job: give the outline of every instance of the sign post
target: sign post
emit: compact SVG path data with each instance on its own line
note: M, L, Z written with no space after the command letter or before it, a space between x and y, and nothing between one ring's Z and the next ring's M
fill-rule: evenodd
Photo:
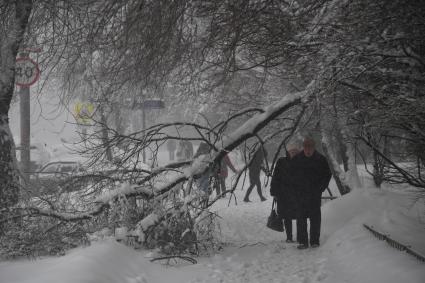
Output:
M20 53L20 57L16 59L15 74L15 84L23 88L28 88L32 85L38 80L40 75L40 71L37 63L28 57L30 55L26 52Z
M87 134L87 128L92 120L92 118L94 111L94 105L88 102L77 102L74 107L74 117L76 120L77 124L81 127L83 139L85 143L86 142Z
M143 130L144 132L146 129L146 110L151 109L163 109L164 107L164 101L159 99L151 99L143 101L142 106ZM145 147L143 147L143 155L142 153L143 159L143 163L147 164L146 163L146 156Z
M28 57L29 53L27 51L21 53L19 58L16 59L15 74L15 84L20 87L20 119L21 141L21 150L20 154L21 158L21 169L25 180L28 180L28 174L31 170L30 143L31 145L30 136L30 86L36 82L41 74L37 63Z

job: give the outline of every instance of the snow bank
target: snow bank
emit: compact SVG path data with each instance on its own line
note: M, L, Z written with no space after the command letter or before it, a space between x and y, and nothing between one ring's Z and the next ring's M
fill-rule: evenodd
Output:
M5 283L21 282L22 283L51 283L100 282L104 283L129 282L148 282L151 275L151 269L146 268L146 264L140 254L129 248L112 240L100 242L86 248L78 249L72 251L66 256L58 258L50 258L38 261L19 262L12 265L7 262L0 264L0 270L9 264L8 272L0 272L0 282Z
M346 224L354 218L364 213L368 212L370 208L374 207L374 199L370 198L366 192L361 190L355 190L350 193L340 197L336 200L330 201L323 205L322 210L322 226L321 241L323 242L327 240L329 236L333 234L340 229L344 228Z
M363 224L371 225L380 231L403 244L412 246L415 250L424 254L425 248L425 231L424 226L415 215L416 213L411 205L411 200L408 194L394 193L370 188L365 191L355 191L325 205L322 211L322 240L324 244L323 249L328 259L325 267L328 273L327 279L322 282L332 283L337 282L383 282L387 283L414 282L421 283L425 277L425 268L424 264L408 254L390 247L385 241L381 241L364 228Z
M198 265L181 264L177 267L168 266L150 262L153 252L132 249L108 239L98 242L94 242L92 246L73 250L63 257L55 257L32 261L0 262L0 283L19 283L88 282L99 283L119 282L128 283L190 283L241 282L247 283L272 282L377 283L422 283L425 276L425 265L410 255L390 247L387 243L376 238L363 227L363 223L370 224L404 244L410 245L419 251L425 248L425 229L412 202L411 196L403 192L380 190L370 188L354 191L335 200L327 201L322 208L322 228L321 247L302 251L296 249L296 245L284 243L285 235L266 228L266 220L270 210L272 199L268 193L268 188L263 188L267 201L261 202L256 192L252 193L251 203L239 203L236 207L233 201L225 198L217 201L212 208L219 214L221 239L226 243L221 251L210 257L198 258ZM238 201L243 198L245 191L239 187L235 192ZM155 217L145 219L145 224L153 224Z
M0 263L0 283L116 283L153 283L176 282L189 282L195 276L200 276L204 270L201 266L185 266L179 269L175 268L166 268L159 264L150 262L150 254L145 251L137 251L113 240L104 240L106 241L96 242L90 247L76 249L70 252L65 256L57 258L48 258L40 260L32 261L4 262Z

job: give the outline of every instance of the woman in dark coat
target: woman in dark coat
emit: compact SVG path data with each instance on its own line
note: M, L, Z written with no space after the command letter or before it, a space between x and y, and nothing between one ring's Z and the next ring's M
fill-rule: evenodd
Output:
M292 220L296 219L297 213L297 202L293 177L291 165L291 160L299 151L297 147L293 145L288 145L286 156L285 158L281 158L277 161L271 182L270 194L277 199L277 207L279 216L283 218L287 237L286 242L291 243L293 242L292 225Z

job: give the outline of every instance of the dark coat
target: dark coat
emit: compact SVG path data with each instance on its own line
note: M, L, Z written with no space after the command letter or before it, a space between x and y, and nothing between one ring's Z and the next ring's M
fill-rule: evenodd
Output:
M286 218L295 219L296 217L297 206L295 187L292 169L292 160L287 157L278 159L273 174L271 182L271 187L270 192L271 196L276 197L277 201L278 213L282 218Z
M171 139L167 141L167 149L170 151L174 151L176 148L176 141L172 139Z
M262 166L265 159L265 149L264 149L261 147L259 147L254 154L254 155L250 164L249 165L249 175L250 179L254 179L259 177L260 175L261 169L263 169L263 166Z
M192 157L195 158L196 158L200 156L201 155L208 154L210 150L210 146L206 143L205 142L201 142L199 145L199 146L194 156Z
M186 140L185 142L186 148L186 155L188 159L189 159L193 158L194 152L194 150L193 145L191 141Z
M311 216L311 214L320 213L321 197L322 192L328 187L332 175L327 160L323 155L316 151L315 151L311 157L307 157L302 150L301 152L292 159L294 181L294 185L296 193L298 210L303 216Z

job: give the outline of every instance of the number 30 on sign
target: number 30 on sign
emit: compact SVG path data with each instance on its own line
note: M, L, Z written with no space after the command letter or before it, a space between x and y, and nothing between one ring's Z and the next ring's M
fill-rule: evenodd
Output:
M36 62L31 59L27 57L16 58L15 75L15 84L22 87L28 87L35 83L38 79L40 75L40 71Z

